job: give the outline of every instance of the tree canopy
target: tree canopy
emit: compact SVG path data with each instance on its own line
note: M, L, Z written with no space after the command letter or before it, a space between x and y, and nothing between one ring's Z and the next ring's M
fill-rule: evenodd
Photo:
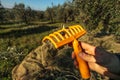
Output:
M65 22L63 23L72 22L76 22L82 24L84 24L87 30L88 29L90 31L96 29L101 25L102 25L101 32L105 34L109 34L113 33L115 34L119 34L120 26L119 22L120 18L120 1L118 0L84 0L66 0L69 2L66 2L62 5L60 5L60 4L56 6L52 4L52 7L48 7L45 11L39 11L31 9L31 7L27 6L26 6L22 3L17 4L15 3L14 7L11 9L7 9L3 7L1 3L0 6L0 23L6 21L21 21L27 23L27 24L31 22L32 21L48 21L52 23L57 22Z

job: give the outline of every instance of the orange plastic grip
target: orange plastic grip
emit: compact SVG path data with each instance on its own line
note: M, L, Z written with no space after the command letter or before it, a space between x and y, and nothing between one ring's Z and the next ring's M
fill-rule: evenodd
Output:
M81 52L82 52L81 46L80 46L78 41L75 39L73 42L73 47L76 58L76 59L78 63L80 73L83 79L89 79L90 77L90 73L89 68L87 62L86 62L77 55Z

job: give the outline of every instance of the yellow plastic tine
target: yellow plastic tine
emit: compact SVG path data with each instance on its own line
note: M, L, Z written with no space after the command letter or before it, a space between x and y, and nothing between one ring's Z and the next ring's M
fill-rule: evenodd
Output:
M73 28L75 27L71 27L71 28L74 32L76 35L76 30Z
M76 26L75 28L78 34L80 32Z
M66 31L64 31L65 34L64 35L65 39L70 37L68 35L66 32Z
M77 33L81 31L79 27L81 26L78 25L73 26L74 30L75 28Z
M76 27L70 27L76 32L74 33L78 33L76 29L74 28Z
M82 30L83 32L84 29L79 25L78 25L81 31Z
M67 30L63 30L70 36L72 36L72 34Z
M57 46L55 42L51 37L47 36L41 41L44 41L48 39L49 40L53 43L56 48L57 48Z
M71 33L73 34L71 35L75 35L75 32L71 29L73 28L69 28Z
M72 36L72 32L71 34L70 30L65 31L70 35L68 36Z
M63 36L62 34L61 38L64 40L64 37L66 38L70 38L68 37L72 35L67 31L69 30L64 28L64 27L62 28L64 29L57 31L61 36L60 32L65 32L65 35ZM63 38L62 38L62 37L63 37Z
M81 31L79 27L80 26L76 26L76 28L78 31L79 33Z
M58 41L56 42L60 42L60 39L54 34L52 34L48 35L53 37Z
M75 30L76 28L77 34L79 32L78 28L79 30L78 26L74 26Z
M61 46L62 44L66 44L68 42L72 41L73 39L77 39L78 38L82 35L86 33L86 31L79 25L73 25L75 26L71 26L68 28L64 28L64 26L62 30L59 30L51 34L43 39L44 42L46 39L47 39L51 41L55 46L57 48Z
M59 35L59 36L63 41L64 39L64 38L59 32L55 32L53 33Z

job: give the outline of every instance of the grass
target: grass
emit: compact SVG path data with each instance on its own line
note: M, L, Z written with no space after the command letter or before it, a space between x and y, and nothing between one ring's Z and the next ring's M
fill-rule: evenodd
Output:
M66 24L62 23L56 23L52 24L48 22L34 22L30 25L27 25L23 23L22 24L18 23L5 25L0 25L0 80L12 80L11 77L11 71L14 66L20 63L27 54L32 50L36 48L36 47L41 45L41 41L43 38L45 36L54 31L58 29L61 29L63 24L66 26L73 25L77 23L70 23ZM109 50L111 50L111 48L114 48L114 49L112 52L118 51L116 52L119 53L119 49L118 49L120 45L116 43L115 42L114 37L109 37L111 38L106 39L106 37L98 38L94 38L92 34L93 33L89 34L88 34L83 37L82 38L81 40L95 45L97 46L101 45L105 48ZM56 80L68 80L64 77L66 76L62 76L61 78L57 77ZM114 44L114 47L112 45L110 44ZM118 48L115 47L116 45ZM109 43L106 42L108 41Z
M58 28L55 26L57 25L49 25L51 26L45 25L39 25L35 26L37 25L31 25L33 26L30 25L22 27L16 26L15 28L14 24L5 25L3 28L4 28L4 29L0 31L0 46L1 44L0 49L0 80L11 80L11 71L14 66L22 61L22 60L30 51L34 49L38 46L41 45L41 41L43 37L54 31L54 29ZM6 28L6 26L8 27L10 28ZM22 23L21 25L23 25Z

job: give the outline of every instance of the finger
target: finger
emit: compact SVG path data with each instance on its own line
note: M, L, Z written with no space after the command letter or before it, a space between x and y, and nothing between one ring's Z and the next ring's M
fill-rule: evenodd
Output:
M90 69L94 71L96 71L96 72L109 77L113 79L119 80L118 79L120 80L120 76L112 73L108 71L108 69L95 63L88 63Z
M86 53L93 55L95 55L95 51L96 47L89 44L83 42L79 42L83 50L85 50Z
M72 52L72 59L75 59L75 54L76 53Z
M96 60L94 56L90 55L87 54L82 52L83 53L79 53L79 56L83 59L88 62L96 62Z
M106 68L95 63L89 62L88 61L89 68L94 71L96 71L96 72L101 74L104 75L104 73L108 71L107 68Z
M75 59L74 61L74 64L77 69L78 67L78 63Z

